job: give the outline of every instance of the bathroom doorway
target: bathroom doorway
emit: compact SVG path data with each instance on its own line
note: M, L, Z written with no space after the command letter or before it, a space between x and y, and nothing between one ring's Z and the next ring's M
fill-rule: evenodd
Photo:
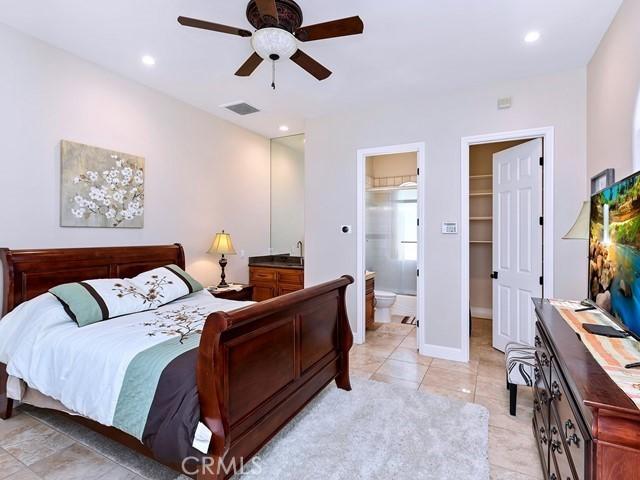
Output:
M395 348L419 349L421 343L420 322L424 308L422 286L419 277L423 256L421 226L424 209L422 205L420 168L424 160L424 145L417 144L358 151L358 160L358 273L357 284L358 306L356 336L357 343L367 343L381 352L388 349L390 354Z

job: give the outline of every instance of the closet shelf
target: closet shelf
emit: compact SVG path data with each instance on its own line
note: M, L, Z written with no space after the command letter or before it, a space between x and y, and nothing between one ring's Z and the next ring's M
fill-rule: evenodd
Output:
M493 192L491 191L477 191L475 192L471 192L470 191L469 196L492 196Z
M477 175L470 175L469 178L472 179L480 179L491 178L494 176L491 174L481 174Z
M491 216L479 216L477 217L470 217L469 220L472 221L490 221L494 218Z
M470 240L470 244L485 244L489 245L493 243L491 240Z

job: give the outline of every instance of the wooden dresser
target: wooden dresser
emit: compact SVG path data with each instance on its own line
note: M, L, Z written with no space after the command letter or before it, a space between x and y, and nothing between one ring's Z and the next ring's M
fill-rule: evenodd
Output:
M595 480L640 480L640 411L624 392L613 382L582 343L579 337L552 305L546 301L534 299L537 317L535 338L536 356L536 365L534 369L534 407L533 428L546 478L550 480L590 479Z

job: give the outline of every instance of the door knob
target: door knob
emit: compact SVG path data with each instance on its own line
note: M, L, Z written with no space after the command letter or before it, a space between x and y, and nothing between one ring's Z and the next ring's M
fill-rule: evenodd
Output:
M493 271L490 275L491 278L494 279L498 279L498 273L497 271Z

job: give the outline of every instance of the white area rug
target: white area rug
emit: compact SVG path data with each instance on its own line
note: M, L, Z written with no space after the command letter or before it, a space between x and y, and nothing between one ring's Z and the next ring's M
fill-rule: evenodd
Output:
M488 480L490 470L488 458L488 426L489 412L482 406L382 383L354 378L351 393L340 390L332 383L265 447L258 453L259 459L241 476L241 480L332 480L381 479ZM23 405L25 411L125 467L151 480L176 479L177 473L67 419Z
M341 391L331 385L288 426L257 454L261 459L244 475L242 479L315 480L389 479L488 480L490 473L488 454L488 425L489 413L484 407L440 396L417 392L384 383L358 379L352 379L352 392Z

